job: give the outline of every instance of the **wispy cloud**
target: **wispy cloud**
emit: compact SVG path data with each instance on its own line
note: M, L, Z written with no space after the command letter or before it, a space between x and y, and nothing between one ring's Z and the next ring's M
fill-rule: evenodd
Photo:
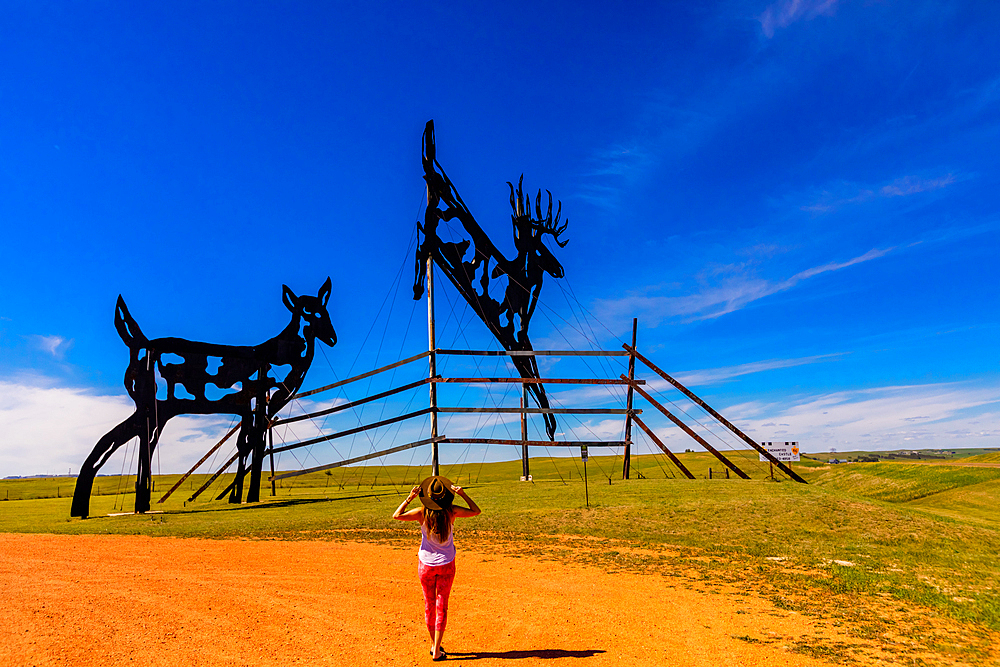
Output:
M845 353L834 353L789 359L775 359L753 362L732 366L709 369L682 372L675 374L676 379L686 385L712 385L733 378L756 373L823 362L842 357Z
M622 146L615 146L596 153L593 158L594 164L593 168L588 172L583 173L582 176L599 176L616 175L621 176L626 175L649 160L648 153L635 146L628 147Z
M57 335L35 335L30 337L36 348L41 350L49 354L56 359L63 360L66 354L71 347L74 341Z
M696 293L683 296L658 296L632 295L619 299L598 300L594 305L599 318L605 321L616 321L624 317L641 316L648 326L656 326L665 319L681 318L684 322L716 318L743 308L753 302L774 294L791 289L803 281L821 274L837 271L864 262L879 258L891 252L893 248L870 250L864 254L842 262L831 262L801 271L784 280L773 281L739 271L724 276L718 284L708 286Z
M687 371L671 372L676 379L686 385L693 387L702 387L717 384L726 380L747 375L775 370L825 362L844 357L847 353L833 353L796 358L765 360L725 367ZM594 406L623 407L626 395L625 388L620 386L598 386L564 387L553 385L548 388L550 400L554 407L573 407ZM647 379L648 389L655 391L673 391L673 387L667 382L655 376ZM625 374L626 367L623 360L620 368L614 368L605 374L610 378L616 378L618 372Z
M618 203L623 184L649 168L652 163L651 154L637 146L626 146L618 145L597 151L592 157L590 168L580 174L581 186L572 196L577 199L587 201L603 208L613 208Z
M956 182L957 178L952 173L944 176L933 178L921 178L913 176L906 176L880 186L868 187L861 187L851 184L845 184L839 188L840 192L825 190L817 197L814 203L802 206L802 210L818 213L826 213L837 209L845 205L860 204L880 199L902 197L942 189ZM845 194L844 190L851 191Z
M778 29L785 28L794 23L803 20L810 20L821 15L833 15L838 0L780 0L768 6L758 18L763 33L768 39L772 38Z
M946 176L934 179L922 179L908 176L897 180L891 184L883 186L879 192L881 196L888 197L905 196L922 192L936 190L947 186L955 182L956 178L951 173Z

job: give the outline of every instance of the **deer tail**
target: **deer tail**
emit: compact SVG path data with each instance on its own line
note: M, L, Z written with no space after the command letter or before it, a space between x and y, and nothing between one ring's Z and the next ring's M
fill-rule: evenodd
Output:
M130 314L124 301L120 294L116 303L115 316L115 325L120 336L127 346L131 349L146 347L149 341L142 332L139 326Z

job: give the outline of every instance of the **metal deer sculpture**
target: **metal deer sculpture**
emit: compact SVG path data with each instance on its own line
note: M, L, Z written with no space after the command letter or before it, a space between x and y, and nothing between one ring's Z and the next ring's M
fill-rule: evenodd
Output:
M146 512L150 506L151 480L151 459L164 425L172 417L183 414L234 414L242 418L238 440L238 470L228 501L241 503L244 478L248 470L247 459L252 453L249 468L251 475L246 501L257 502L265 447L265 434L270 421L300 387L313 359L316 338L332 348L336 343L336 335L327 311L332 283L328 277L316 296L296 296L287 286L283 286L283 303L292 314L290 323L276 336L256 346L234 346L191 341L179 338L146 339L119 295L115 312L115 326L130 351L130 361L124 379L126 389L136 405L135 412L101 438L81 468L75 489L71 512L72 516L87 517L94 476L115 451L134 438L139 437L139 460L136 485L135 512Z
M569 242L558 240L567 227L566 220L560 225L561 201L553 219L551 191L543 216L541 189L536 195L533 217L530 197L522 191L523 174L516 188L509 182L514 240L517 256L511 261L501 254L477 222L436 158L433 121L428 121L423 134L423 166L428 195L423 225L418 226L425 239L417 250L414 298L419 300L424 290L424 264L429 256L440 267L506 350L511 351L533 350L527 330L541 290L544 272L558 279L564 276L564 269L543 243L543 236L549 233L561 248ZM471 239L456 243L441 241L437 234L437 222L458 219ZM534 356L516 356L511 359L522 378L539 378L538 369ZM489 281L502 275L507 276L507 285L501 303L489 295ZM550 407L543 384L529 384L528 388L541 408ZM554 439L556 424L555 416L545 413L544 417L548 438Z

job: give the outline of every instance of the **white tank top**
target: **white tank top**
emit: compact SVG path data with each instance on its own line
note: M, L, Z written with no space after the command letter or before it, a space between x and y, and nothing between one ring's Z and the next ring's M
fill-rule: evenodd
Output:
M456 556L456 551L453 540L454 532L452 525L448 537L444 543L437 542L432 534L429 534L426 525L421 523L422 540L418 554L418 558L421 563L430 566L438 566L447 564L453 561Z

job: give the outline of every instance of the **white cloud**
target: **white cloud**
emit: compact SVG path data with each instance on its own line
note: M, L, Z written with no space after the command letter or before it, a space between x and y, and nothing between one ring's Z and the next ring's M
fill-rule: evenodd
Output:
M991 447L1000 445L1000 386L973 386L968 383L941 383L926 385L895 386L837 392L769 403L751 402L729 407L722 413L757 440L798 440L806 451L825 451L833 446L841 451L857 449L878 450L905 448Z
M761 24L762 31L767 38L772 38L777 29L784 28L800 20L810 20L821 15L832 15L838 0L780 0L768 6L758 18Z
M831 262L799 272L784 280L772 281L737 270L726 276L717 284L705 287L702 291L692 294L674 297L635 295L613 300L607 299L597 300L594 305L600 319L614 323L624 318L641 317L647 326L655 327L664 319L681 318L685 321L694 321L714 318L739 310L753 302L774 294L790 289L802 281L824 273L828 273L881 257L890 252L893 248L883 249L873 249L861 255L842 262Z
M67 351L71 348L74 341L57 335L35 335L30 337L37 348L49 354L59 360L64 359Z
M84 389L46 386L43 380L35 384L0 381L0 430L4 435L0 450L0 476L43 474L65 474L69 469L76 473L101 436L130 415L135 408L128 396L100 395ZM200 417L183 416L172 419L164 430L153 472L184 472L207 451L229 427L230 417ZM100 472L117 474L120 470L126 447L122 447Z

